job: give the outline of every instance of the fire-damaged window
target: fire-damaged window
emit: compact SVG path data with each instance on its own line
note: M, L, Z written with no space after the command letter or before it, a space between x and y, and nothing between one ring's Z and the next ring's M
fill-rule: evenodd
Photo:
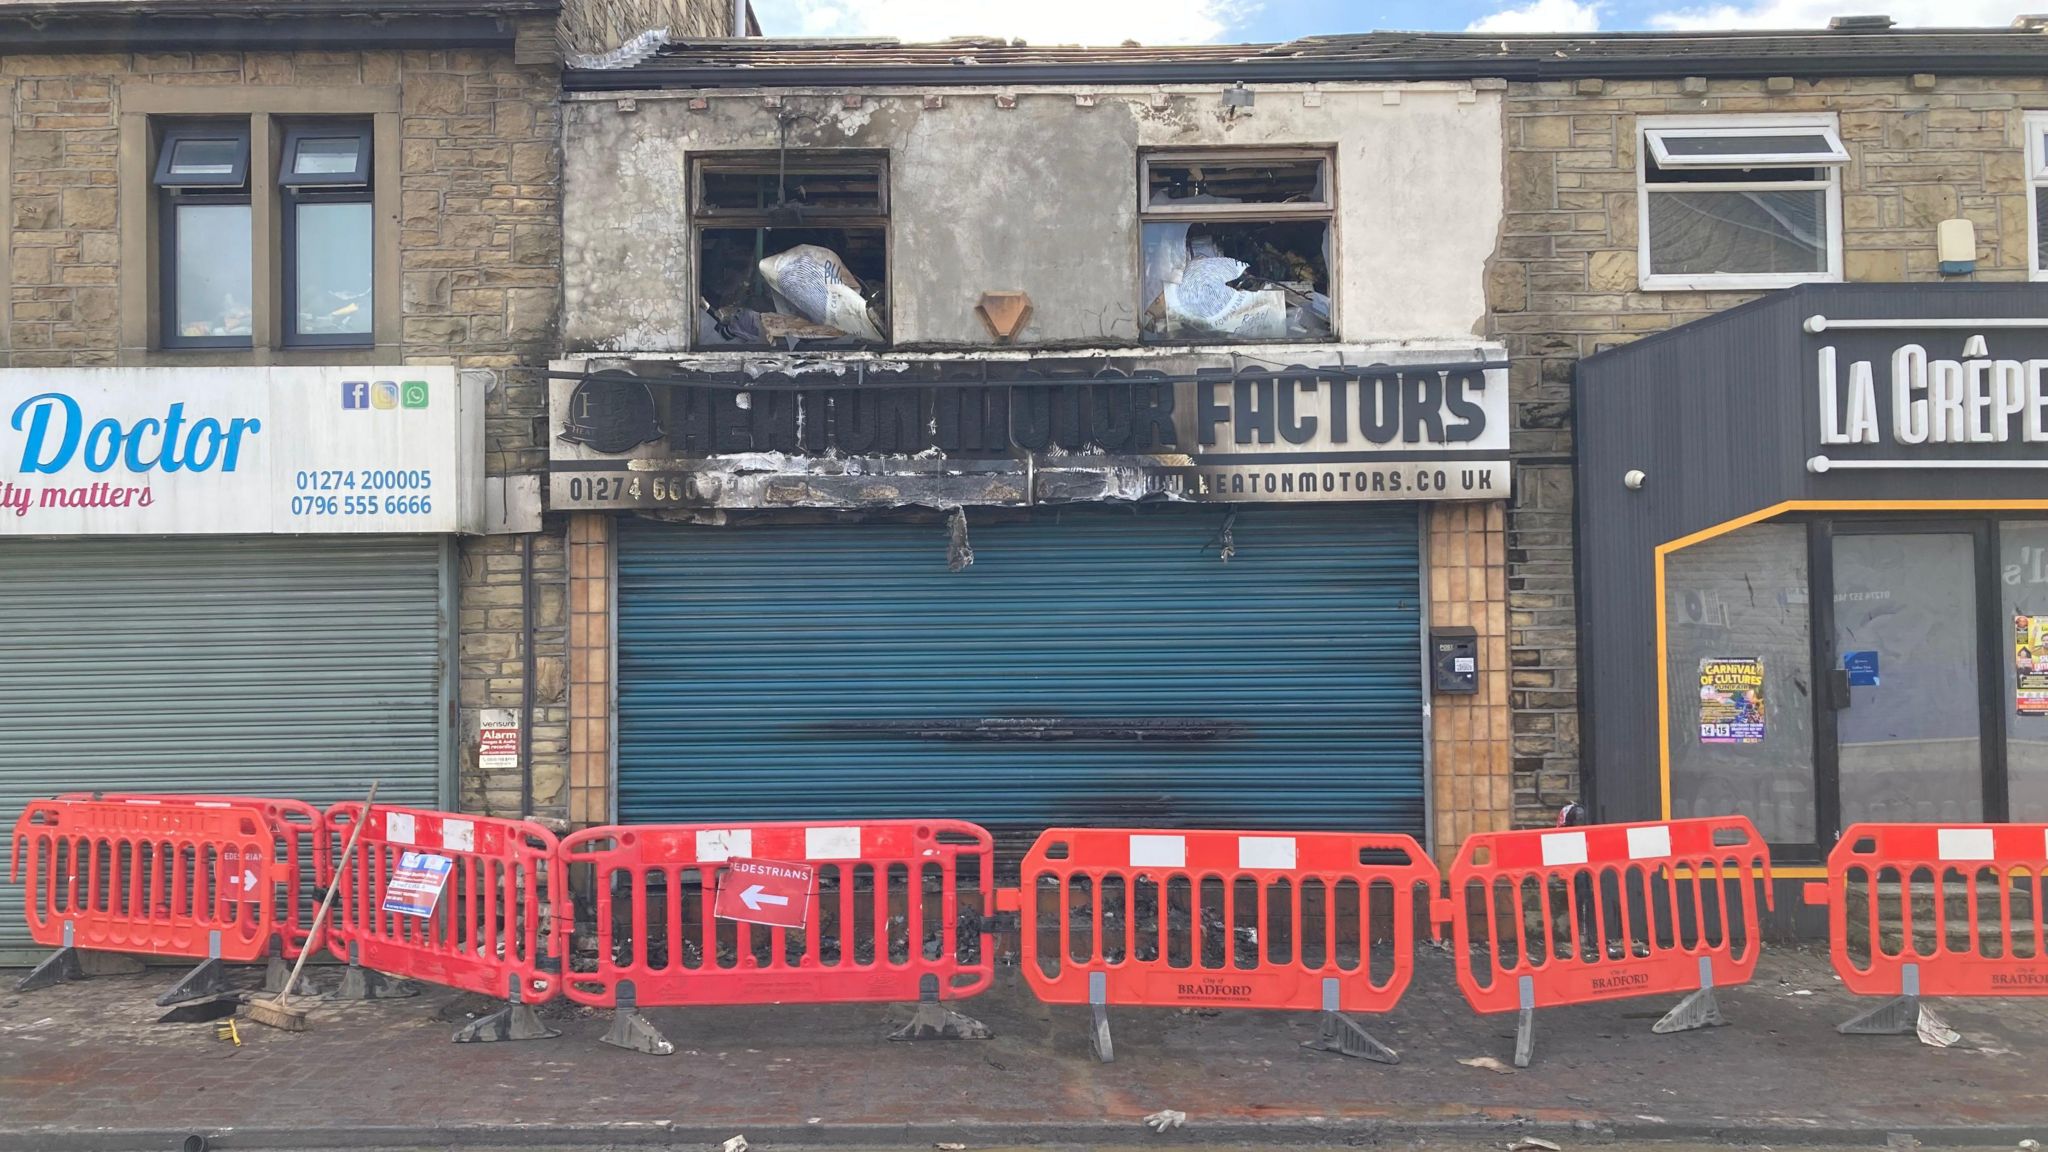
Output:
M1330 155L1322 151L1286 150L1254 152L1160 152L1141 155L1140 174L1144 258L1142 330L1145 340L1168 342L1320 341L1333 339L1330 271L1334 208Z
M772 154L702 158L695 165L693 211L697 244L698 347L786 348L878 345L888 343L887 248L888 204L886 161L878 157Z

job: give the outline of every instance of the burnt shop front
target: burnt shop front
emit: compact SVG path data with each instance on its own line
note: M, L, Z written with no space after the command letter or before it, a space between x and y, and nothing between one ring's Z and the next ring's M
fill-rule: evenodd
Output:
M453 799L454 536L482 530L482 386L447 368L190 368L0 370L0 827L12 828L27 802L69 791L200 792L293 796L321 804L362 797L375 779L381 800L433 806ZM0 885L0 965L31 959L18 885Z
M1583 361L1577 382L1579 527L1584 723L1594 813L1603 821L1746 814L1772 844L1782 875L1812 876L1845 827L1858 821L2048 821L2048 285L1816 285L1786 291Z
M616 693L611 787L618 820L948 817L978 821L1009 840L1060 823L1427 830L1424 509L1447 502L1499 503L1509 494L1504 366L1469 347L1387 368L1385 351L1320 349L1254 366L1227 356L891 357L865 361L557 363L551 507L611 516ZM1458 675L1478 682L1469 652Z

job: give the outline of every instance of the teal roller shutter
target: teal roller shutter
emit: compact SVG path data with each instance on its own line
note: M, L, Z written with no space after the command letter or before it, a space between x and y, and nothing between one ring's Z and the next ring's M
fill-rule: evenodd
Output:
M618 809L624 822L925 816L968 818L1012 834L1059 823L1317 828L1421 832L1424 822L1418 536L1413 508L1350 506L1322 509L1244 509L1231 521L1232 559L1218 558L1226 511L1171 508L1042 510L1026 521L972 523L973 566L949 572L946 526L932 523L705 528L626 521L618 543Z
M381 780L379 799L429 806L441 799L445 734L443 544L435 538L187 538L0 540L0 819L10 831L26 800L74 790L205 791L284 795L324 804L362 796L373 778ZM21 888L0 883L0 962L26 958Z

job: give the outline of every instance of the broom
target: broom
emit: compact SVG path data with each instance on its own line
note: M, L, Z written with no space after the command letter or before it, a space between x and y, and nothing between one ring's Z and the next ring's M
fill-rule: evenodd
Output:
M247 1015L252 1022L288 1031L302 1031L306 1028L307 1010L287 1004L287 1000L295 986L307 958L313 950L310 946L302 950L280 992L270 1001L253 1000L246 1004ZM322 900L308 933L308 942L318 939L340 883L347 872L359 835L369 819L379 782L373 781L363 808L351 831L333 878Z

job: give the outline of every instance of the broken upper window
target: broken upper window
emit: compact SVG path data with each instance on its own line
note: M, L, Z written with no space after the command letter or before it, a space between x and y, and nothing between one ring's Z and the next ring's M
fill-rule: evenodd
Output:
M699 308L696 347L777 348L864 346L887 343L887 169L881 158L774 154L705 158L696 162L693 199Z
M1147 342L1321 341L1334 339L1329 271L1334 210L1328 153L1287 149L1283 151L1152 153L1140 157L1144 264L1141 330Z
M1841 242L1838 171L1849 158L1832 120L1773 117L1695 118L1641 121L1639 275L1643 289L1766 288L1840 278Z

